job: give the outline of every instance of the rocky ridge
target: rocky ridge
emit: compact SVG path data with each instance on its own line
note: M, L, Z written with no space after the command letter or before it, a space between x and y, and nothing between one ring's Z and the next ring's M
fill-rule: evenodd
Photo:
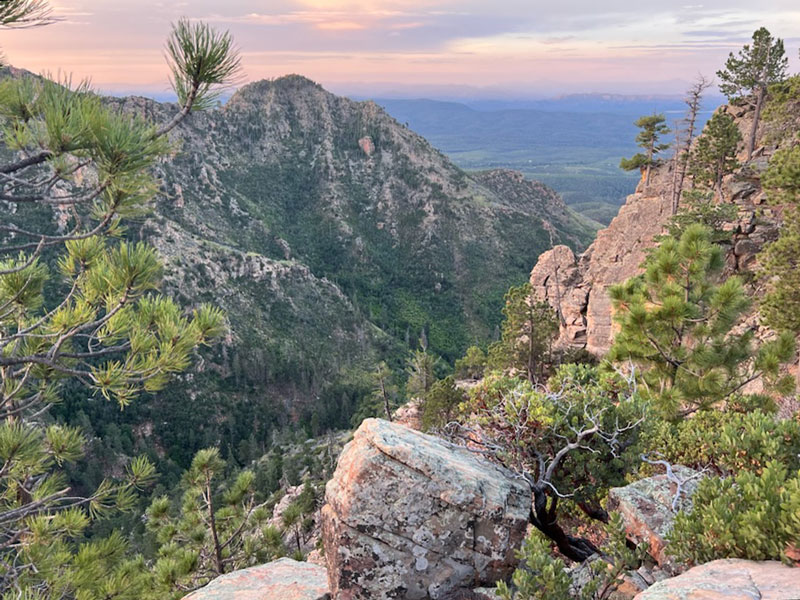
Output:
M432 351L455 360L474 339L489 339L499 319L504 291L526 279L530 260L557 242L581 249L593 234L550 189L504 170L469 175L375 104L335 96L302 76L292 76L245 85L220 109L193 114L170 133L176 148L157 168L162 184L151 215L131 233L156 246L167 265L165 289L189 308L204 300L225 309L230 322L230 337L204 354L201 371L187 375L170 392L199 401L181 431L167 431L174 415L162 415L156 406L146 418L155 423L154 436L190 452L220 442L224 422L240 437L267 438L270 418L284 427L290 421L316 422L332 428L347 428L357 400L332 389L353 370L370 370L379 359L396 359L425 331ZM139 97L108 100L158 123L167 119L175 107ZM252 408L254 418L231 406Z
M608 228L599 231L595 240L584 253L577 256L567 246L557 246L541 255L531 273L530 282L537 297L548 302L563 315L559 341L562 346L583 347L599 357L610 348L614 333L611 304L607 292L607 288L638 274L648 249L653 247L672 216L673 164L669 162L653 170L648 187L643 179ZM728 246L728 273L744 273L753 271L756 266L756 255L765 244L777 237L779 210L766 205L766 194L760 184L760 176L766 169L769 156L778 148L774 145L765 145L757 149L752 160L724 178L722 189L722 202L736 206L736 219L727 225L732 237ZM750 113L742 107L724 106L718 110L732 115L745 137L752 122ZM739 157L740 163L745 159L743 150Z

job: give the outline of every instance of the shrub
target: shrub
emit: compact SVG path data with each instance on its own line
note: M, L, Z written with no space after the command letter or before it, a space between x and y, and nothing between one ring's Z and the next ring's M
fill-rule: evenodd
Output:
M679 513L669 537L668 551L680 560L696 564L724 558L737 558L755 560L789 560L787 554L800 539L800 472L790 470L778 461L770 461L761 474L744 470L734 478L707 478L701 481L693 498L693 511L686 513Z

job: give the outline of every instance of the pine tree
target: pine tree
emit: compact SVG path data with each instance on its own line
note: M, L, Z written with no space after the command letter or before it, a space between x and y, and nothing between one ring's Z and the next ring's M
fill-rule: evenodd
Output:
M691 154L689 171L693 178L693 185L713 189L721 199L722 194L722 181L724 176L732 172L739 166L736 156L737 147L742 138L738 127L731 116L717 111L709 121Z
M641 129L636 138L637 145L644 149L644 153L638 153L629 159L623 158L620 163L620 168L627 171L639 169L644 174L645 187L649 186L651 170L653 166L658 166L660 162L656 155L669 148L669 144L660 143L661 137L670 133L664 114L655 114L653 115L640 117L634 124Z
M494 454L505 467L514 471L531 485L533 496L531 524L556 543L561 553L573 560L581 562L598 551L591 541L570 535L559 521L559 502L570 502L588 518L604 521L609 517L599 502L609 487L621 484L633 464L639 464L639 454L631 451L646 415L647 407L635 391L633 378L601 375L596 367L585 365L561 365L545 386L535 385L523 378L491 373L470 390L468 401L459 409L459 418L448 431L471 445L485 449L488 456ZM465 434L461 435L460 425L464 425Z
M791 378L780 377L780 366L794 356L794 341L792 335L783 335L756 348L753 329L737 332L733 329L750 305L741 282L736 276L720 281L724 260L721 248L713 243L711 230L695 223L685 229L680 238L666 237L644 262L645 273L609 290L619 330L608 356L611 361L634 364L642 369L641 381L646 391L664 416L671 419L737 399L745 385L761 377L785 393L794 387Z
M424 397L421 408L421 421L423 430L428 430L446 425L450 420L460 403L465 400L465 393L457 387L453 376L449 376L434 383L429 391Z
M683 193L684 182L688 167L690 152L695 135L697 120L701 106L703 96L707 88L711 86L711 81L701 75L687 92L684 101L687 106L687 112L682 124L682 129L676 132L675 165L673 187L672 212L674 216L677 212ZM680 143L678 143L677 137L680 137Z
M7 29L15 29L35 27L51 24L54 20L51 7L46 0L6 0L0 4L0 26Z
M558 322L554 309L547 303L533 299L531 285L527 283L520 286L510 288L505 297L505 305L503 309L504 320L501 329L501 339L489 347L488 367L496 369L513 368L523 373L530 382L543 382L546 378L546 369L552 361L552 345L558 333Z
M0 594L10 589L58 597L92 598L100 583L89 576L85 558L106 548L108 558L125 555L124 540L118 536L80 546L75 542L93 519L115 509L132 510L135 491L153 478L153 467L145 460L133 460L124 479L104 482L85 497L75 493L67 483L63 466L82 455L83 439L79 430L50 423L47 408L58 400L62 383L76 379L104 398L126 405L139 393L162 390L172 374L187 369L194 349L223 333L224 317L215 307L199 306L189 316L172 300L155 293L163 270L154 250L144 244L121 241L123 219L145 213L158 185L151 169L171 147L165 135L194 109L204 106L237 71L238 61L229 35L217 33L204 24L181 21L173 29L167 52L182 109L175 118L160 127L107 106L84 84L73 86L35 77L9 78L0 83L0 128L14 160L0 167L1 198L6 207L0 229L0 464ZM46 24L51 19L45 1L14 0L0 4L0 28ZM130 586L132 562L123 560L105 564L108 585L119 584L120 589L105 588L98 597L136 597Z
M487 357L483 350L477 346L470 346L463 357L455 362L455 373L457 377L464 379L478 379L483 376L484 371L486 367Z
M436 380L435 371L438 361L436 357L424 350L415 350L408 359L406 370L408 377L406 385L406 390L409 396L416 397L422 397L429 392Z
M270 515L265 502L260 503L255 500L255 474L248 470L242 471L227 487L222 480L225 464L216 448L198 451L184 479L185 489L178 514L172 514L172 503L166 495L154 500L147 512L147 527L155 533L159 544L158 557L154 567L157 584L170 593L179 593L198 588L214 578L230 571L269 561L281 550L275 543L275 533L267 523Z
M748 161L754 151L761 114L766 98L769 85L782 81L786 78L788 63L782 39L774 38L766 28L761 27L752 34L752 45L746 44L735 57L731 52L724 69L717 72L717 76L720 80L720 90L731 102L742 100L754 107L755 112L746 147Z
M762 273L766 276L768 288L761 304L761 312L767 325L777 330L787 330L795 334L800 333L800 145L778 151L771 159L769 167L762 180L764 187L768 190L770 201L786 204L779 238L764 249L760 263Z
M376 368L374 372L375 382L376 386L373 395L381 402L386 419L392 421L392 406L396 397L397 392L397 388L392 384L391 380L393 373L386 363L382 361Z

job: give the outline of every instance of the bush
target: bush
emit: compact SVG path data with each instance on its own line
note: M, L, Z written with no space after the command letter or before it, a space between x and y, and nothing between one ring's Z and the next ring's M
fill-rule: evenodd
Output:
M479 379L483 376L486 366L487 359L485 354L482 349L476 346L472 346L467 349L465 356L455 362L455 372L456 376L462 379Z
M444 379L437 381L423 399L421 419L423 430L428 430L442 426L448 423L460 403L466 399L464 392L457 387L453 376L449 376Z
M647 440L647 451L660 453L664 459L670 462L700 469L709 467L718 475L724 476L749 471L760 474L769 461L778 461L793 470L800 468L800 422L779 419L773 415L760 411L746 413L705 411L676 424L659 421L650 424L649 431L641 437Z
M724 558L737 558L753 560L783 560L789 562L786 552L795 551L800 535L800 471L791 471L778 461L770 461L760 475L749 471L743 471L734 478L708 478L701 481L693 498L693 510L688 513L679 513L669 537L668 551L680 560L696 564Z
M518 556L522 564L513 574L511 589L504 581L498 584L497 589L502 600L604 600L610 597L622 582L623 572L637 567L646 554L647 544L641 544L635 551L628 548L625 530L621 516L614 512L605 528L608 541L602 549L600 557L579 567L589 569L588 578L576 577L573 582L562 559L553 557L547 540L537 531L532 531L526 539Z

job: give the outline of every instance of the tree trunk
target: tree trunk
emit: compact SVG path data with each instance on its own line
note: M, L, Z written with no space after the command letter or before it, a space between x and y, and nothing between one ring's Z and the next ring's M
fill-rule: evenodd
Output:
M209 519L209 524L211 532L214 551L215 567L218 575L224 574L224 563L222 558L221 547L218 536L211 494L210 477L206 476L206 494L207 508Z
M557 498L553 498L548 509L547 503L548 497L545 485L540 483L533 486L534 500L530 515L530 522L546 536L554 542L562 554L573 561L582 562L600 551L590 540L569 535L557 524Z
M751 129L748 142L746 160L748 161L752 158L752 154L755 149L757 135L760 118L766 96L766 90L764 86L759 86L757 93L757 100Z
M384 408L387 420L391 422L392 420L389 401L388 396L385 385L385 380L382 378L380 379L382 398L383 396Z

